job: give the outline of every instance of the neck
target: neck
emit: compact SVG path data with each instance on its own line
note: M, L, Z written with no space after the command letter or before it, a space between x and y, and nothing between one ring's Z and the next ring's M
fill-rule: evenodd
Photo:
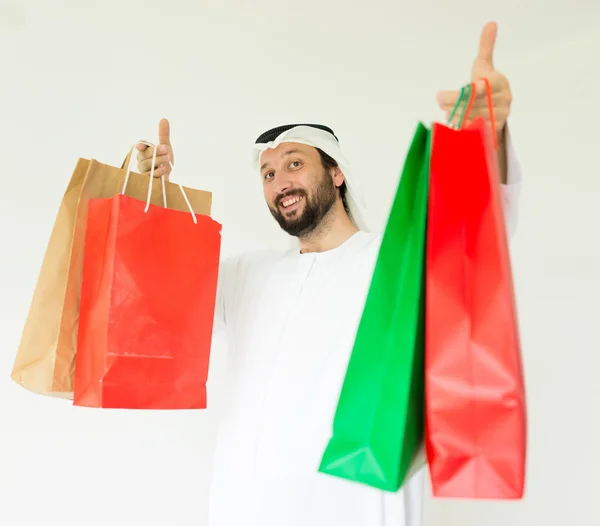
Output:
M308 235L300 238L300 253L315 252L323 252L334 249L342 244L358 231L358 229L349 218L340 201L338 201L327 215L315 229Z

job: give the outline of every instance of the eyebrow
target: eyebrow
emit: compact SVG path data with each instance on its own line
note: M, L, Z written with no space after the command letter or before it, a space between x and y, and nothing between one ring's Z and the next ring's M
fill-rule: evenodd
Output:
M303 154L303 152L301 150L297 149L292 149L288 151L287 151L282 155L287 156L289 156L295 154ZM265 163L263 163L260 169L261 171L265 169L265 168L269 166L269 163L267 162Z

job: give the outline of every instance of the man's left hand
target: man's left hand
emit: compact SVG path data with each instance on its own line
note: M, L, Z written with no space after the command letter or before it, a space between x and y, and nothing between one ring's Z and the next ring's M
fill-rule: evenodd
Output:
M489 124L490 118L486 88L482 78L487 78L490 84L496 128L498 139L502 145L503 133L510 112L512 100L512 93L507 78L495 69L493 65L493 55L497 32L497 23L491 22L484 26L481 35L478 54L472 66L471 75L471 80L476 86L476 93L466 124L478 117L483 117ZM460 96L460 90L440 91L437 96L440 108L449 116ZM457 124L462 108L456 112L453 124Z

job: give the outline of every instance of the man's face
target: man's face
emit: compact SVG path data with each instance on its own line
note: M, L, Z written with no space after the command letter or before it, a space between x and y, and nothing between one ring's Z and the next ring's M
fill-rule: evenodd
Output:
M293 236L300 237L311 234L336 203L337 195L334 176L322 164L318 151L313 147L297 143L282 143L277 148L265 150L261 158L261 173L266 201L271 213L284 231Z

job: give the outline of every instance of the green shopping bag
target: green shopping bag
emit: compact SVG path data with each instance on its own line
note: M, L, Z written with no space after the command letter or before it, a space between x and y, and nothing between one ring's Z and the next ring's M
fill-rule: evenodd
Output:
M341 392L333 424L333 435L323 455L319 471L388 491L397 491L403 483L422 445L424 419L424 275L429 167L430 130L419 123L408 152L396 195L390 213Z

